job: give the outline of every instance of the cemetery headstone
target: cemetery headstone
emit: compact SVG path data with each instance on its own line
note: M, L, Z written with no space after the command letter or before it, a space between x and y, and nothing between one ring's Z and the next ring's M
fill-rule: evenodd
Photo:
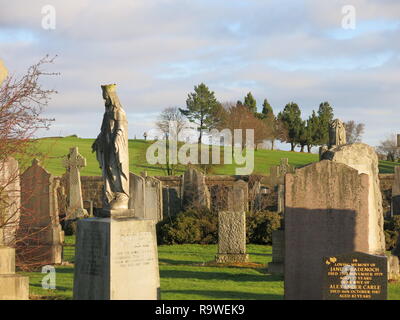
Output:
M69 154L63 158L63 166L66 168L68 176L67 180L68 182L68 190L69 204L68 204L66 220L74 220L80 218L87 217L88 215L87 211L83 208L82 191L80 175L80 169L86 166L86 160L83 156L79 154L78 147L74 147L70 149Z
M383 200L380 186L379 173L379 160L374 148L362 143L355 143L357 144L352 144L335 147L325 152L322 157L324 159L339 163L342 163L355 169L361 174L367 174L369 178L368 203L369 212L368 213L368 253L373 254L384 254L385 250L384 220L383 211Z
M20 174L18 161L12 158L8 158L1 161L0 170L0 196L1 200L0 205L0 225L3 229L2 235L0 238L0 242L3 241L4 245L12 246L15 244L16 230L17 230L20 217L21 198L20 181Z
M134 210L134 214L136 217L143 218L146 216L145 209L145 195L146 185L145 178L136 174L130 173L130 191L129 208Z
M285 286L285 299L305 300L310 299L322 299L322 289L323 275L321 261L323 257L334 256L356 251L369 253L368 230L369 216L370 212L368 207L369 177L344 164L331 161L321 161L296 170L294 174L286 174L285 229L285 266L290 266L284 268Z
M206 184L204 174L190 167L184 174L182 178L183 179L182 188L182 205L185 210L191 208L205 207L210 208L210 193Z
M135 217L155 220L157 222L163 220L163 201L162 186L161 181L153 177L147 176L140 176L130 173L130 193L129 208L133 209Z
M134 218L135 211L129 207L129 175L128 166L116 164L112 159L129 160L128 149L127 122L126 117L115 91L115 85L102 86L106 109L100 134L95 146L98 156L98 160L103 170L103 178L105 182L103 217L99 217L79 220L77 226L77 238L74 277L73 297L77 300L154 300L160 297L160 287L155 220ZM136 190L142 190L146 187L144 182ZM114 126L120 129L116 132L109 129ZM108 151L108 155L102 154L104 150ZM108 144L112 140L116 145ZM138 179L139 184L144 181Z
M244 211L220 211L218 214L218 253L216 256L216 263L241 263L249 261L249 257L246 253L246 216Z
M328 256L321 258L321 263L323 270L323 282L322 291L323 299L328 300L387 300L387 285L388 281L387 262L387 257L383 256L371 255L359 252L345 254Z
M230 211L246 212L249 210L248 183L242 180L237 180L239 181L234 182L233 186L229 188L228 189L227 195L228 199L228 206L227 210Z
M145 179L145 214L146 212L145 218L154 220L157 222L163 220L163 215L162 186L161 181L153 177L147 176Z
M285 235L284 230L276 230L272 232L272 260L273 261L268 264L268 272L272 274L283 274L284 272L284 267L285 245Z
M17 236L17 262L25 264L35 265L58 264L62 262L62 242L63 234L59 220L57 205L57 184L53 176L41 167L38 160L34 159L31 166L21 176L21 214Z
M395 169L394 180L392 188L392 214L395 215L400 215L400 167L396 165Z

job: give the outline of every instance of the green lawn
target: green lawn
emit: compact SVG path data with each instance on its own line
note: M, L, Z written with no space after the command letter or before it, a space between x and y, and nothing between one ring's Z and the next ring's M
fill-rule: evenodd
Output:
M79 147L79 151L87 160L87 166L81 170L81 174L86 176L97 175L101 175L95 155L91 151L91 145L95 139L84 139L73 137L65 137L63 138L50 138L40 139L36 141L36 156L41 159L44 165L48 171L55 175L61 175L66 171L62 166L62 157L69 152L69 148L75 146ZM305 153L281 151L259 150L255 152L255 164L254 173L268 175L270 166L279 164L281 158L289 158L289 163L297 167L303 166L310 163L318 161L318 155ZM151 165L146 162L146 150L154 141L134 140L129 140L130 166L130 171L137 174L143 171L147 171L149 175L165 175L165 172L160 165ZM235 174L235 164L227 165L215 166L212 174ZM380 161L380 173L394 173L394 166L399 164L386 161ZM184 173L185 167L181 166L178 170L177 175Z
M279 276L268 274L265 267L267 263L271 261L271 246L251 245L247 247L250 258L254 265L243 267L225 267L207 266L208 262L213 261L217 249L217 245L174 245L170 246L159 246L159 260L161 283L161 300L187 300L208 299L212 300L245 299L267 300L274 299L283 299L283 278ZM73 284L73 265L57 266L56 280L57 286L56 290L42 290L41 283L44 275L39 272L23 273L30 277L30 290L31 298L38 299L71 299ZM74 256L73 237L66 237L66 244L70 246L64 247L64 259L69 262L73 262ZM389 283L389 299L400 300L400 283Z

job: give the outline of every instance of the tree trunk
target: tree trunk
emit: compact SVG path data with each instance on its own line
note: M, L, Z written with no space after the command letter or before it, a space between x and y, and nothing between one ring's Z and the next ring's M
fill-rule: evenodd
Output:
M271 150L274 150L275 144L275 140L273 140L275 139L271 140Z
M302 145L301 146L300 152L303 153L304 151L304 147L306 146Z
M291 152L294 152L295 150L295 144L293 143L291 143Z

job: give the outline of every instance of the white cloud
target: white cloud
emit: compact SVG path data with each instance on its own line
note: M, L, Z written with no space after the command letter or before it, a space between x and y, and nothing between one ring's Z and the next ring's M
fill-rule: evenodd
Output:
M57 120L49 134L76 134L87 137L96 135L103 111L100 84L115 82L123 105L128 113L130 121L130 136L141 136L144 131L149 130L157 112L168 106L184 106L187 95L199 82L206 82L221 101L235 101L242 98L248 91L252 91L260 104L266 97L278 112L289 100L298 102L307 116L322 101L329 100L335 108L336 114L344 120L353 119L367 124L366 141L373 144L381 138L379 127L395 132L398 126L396 119L387 113L394 112L400 97L399 91L400 51L400 5L399 1L357 0L351 2L356 7L358 29L349 36L341 29L342 7L348 1L288 1L236 0L228 3L222 0L124 0L108 1L102 0L66 1L56 0L44 1L0 0L0 56L10 71L20 73L47 53L60 55L51 71L61 71L61 76L43 82L59 91L46 112ZM41 6L52 4L57 11L57 29L49 31L41 29Z

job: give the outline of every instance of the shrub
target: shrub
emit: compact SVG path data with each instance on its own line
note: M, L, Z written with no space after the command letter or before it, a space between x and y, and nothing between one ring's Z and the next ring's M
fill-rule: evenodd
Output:
M214 244L217 242L218 234L217 223L218 225L218 216L207 208L200 208L198 209L192 209L178 214L170 219L167 219L158 223L157 228L158 243L161 244Z
M263 211L259 212L248 212L246 216L246 233L247 243L260 244L272 244L272 232L279 229L281 225L281 215L275 212Z
M385 238L386 250L389 251L395 248L397 243L398 233L398 232L390 230L385 230Z
M394 248L396 246L399 233L400 233L400 216L398 215L397 215L390 218L386 219L384 223L385 235L386 250L390 250Z
M64 221L64 232L66 236L71 236L76 234L77 228L77 221L73 221L69 220L68 221Z
M182 212L171 218L163 220L157 224L157 235L159 244L215 244L218 240L218 214L206 208L192 209ZM247 242L257 244L272 244L272 232L280 228L281 224L281 216L277 213L265 211L266 212L258 212L254 213L250 212L246 214L246 228Z

